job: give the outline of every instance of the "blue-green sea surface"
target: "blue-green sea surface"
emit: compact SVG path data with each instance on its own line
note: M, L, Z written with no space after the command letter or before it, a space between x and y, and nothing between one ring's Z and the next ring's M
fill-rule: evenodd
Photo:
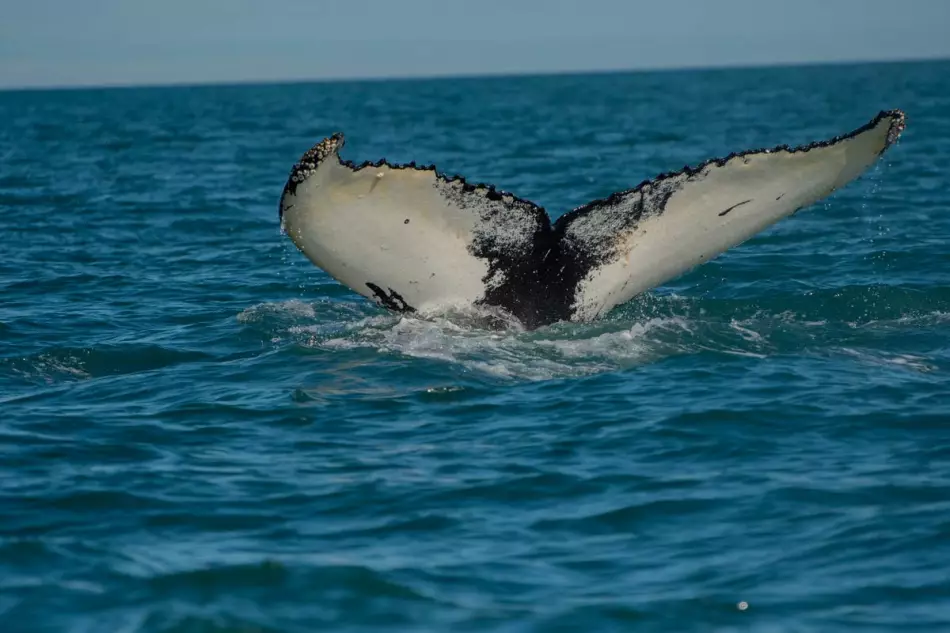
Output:
M946 632L950 622L950 62L876 65L444 80L14 92L0 94L0 626L2 633L419 631ZM489 329L463 314L424 320L390 314L338 284L304 258L278 229L277 202L291 166L313 143L338 130L347 133L346 159L429 163L537 201L553 216L658 174L738 150L814 141L850 131L891 107L906 110L909 125L900 142L860 180L713 261L589 324L560 324L533 331Z

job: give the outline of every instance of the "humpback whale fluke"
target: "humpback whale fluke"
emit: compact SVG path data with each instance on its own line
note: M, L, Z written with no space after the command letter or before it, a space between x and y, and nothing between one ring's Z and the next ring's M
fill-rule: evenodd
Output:
M870 122L848 134L794 148L786 146L741 152L661 175L568 212L552 224L544 208L490 185L467 183L463 177L442 175L434 166L394 165L383 160L357 165L338 156L345 139L339 132L319 142L294 165L280 200L281 227L306 257L342 284L394 311L425 313L453 307L481 305L504 309L529 329L562 320L584 321L594 319L638 294L670 280L737 245L785 217L815 203L861 175L897 140L906 125L903 111L883 111Z

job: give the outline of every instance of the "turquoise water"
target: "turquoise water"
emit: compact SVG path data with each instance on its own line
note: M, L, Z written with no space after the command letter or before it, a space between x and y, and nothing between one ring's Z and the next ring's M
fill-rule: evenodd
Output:
M950 615L950 63L909 64L520 78L0 93L0 631L18 632L395 631L948 631ZM849 131L890 107L908 112L905 136L866 177L706 265L586 326L561 324L530 332L486 330L462 316L424 321L391 315L339 285L308 262L279 231L276 204L291 165L312 143L339 129L347 134L346 158L423 162L507 189L544 205L553 216L657 174L736 150L816 140Z

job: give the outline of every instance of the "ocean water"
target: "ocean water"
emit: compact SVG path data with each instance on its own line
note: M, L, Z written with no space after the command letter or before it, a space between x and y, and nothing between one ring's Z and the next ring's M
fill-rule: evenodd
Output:
M0 632L609 631L950 631L950 62L576 76L14 92L0 96ZM696 270L613 311L598 323L490 331L464 314L423 320L393 315L342 287L307 261L279 231L276 203L291 166L312 143L337 130L347 133L346 158L425 163L515 192L544 206L552 216L657 174L737 150L808 142L850 131L890 107L905 109L909 125L900 142L862 179Z

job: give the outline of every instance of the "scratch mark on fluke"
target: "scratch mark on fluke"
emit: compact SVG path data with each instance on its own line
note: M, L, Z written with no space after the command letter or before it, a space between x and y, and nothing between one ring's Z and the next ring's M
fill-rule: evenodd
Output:
M752 202L753 200L749 199L742 202L736 204L726 209L718 214L719 217L723 217L736 208Z

